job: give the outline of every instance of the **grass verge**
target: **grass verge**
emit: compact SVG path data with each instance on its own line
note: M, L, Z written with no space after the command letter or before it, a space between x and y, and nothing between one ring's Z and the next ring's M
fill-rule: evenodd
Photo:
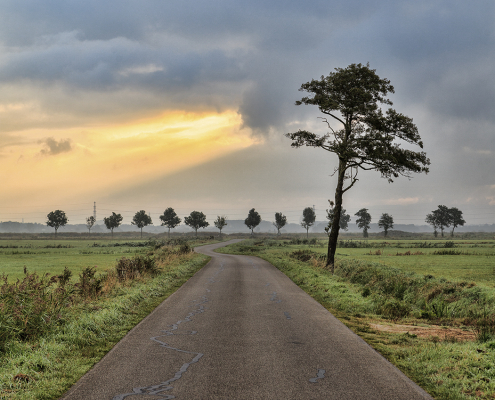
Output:
M104 294L92 300L90 295L80 303L73 306L62 322L43 335L25 338L19 337L6 341L0 354L0 399L30 400L35 399L57 399L62 395L115 345L123 336L165 299L174 292L193 275L207 263L208 257L190 252L181 254L173 251L168 247L155 248L154 258L161 271L151 276L140 275L135 273L139 266L129 270L129 261L120 263L120 273L132 273L135 279L119 279L118 268L101 281Z
M259 256L274 265L412 379L437 399L495 399L495 350L493 314L495 292L491 289L473 284L423 276L378 264L348 259L338 260L335 276L323 267L324 263L318 255L306 257L300 246L292 246L275 241L250 241L242 242L216 251L234 254L245 254Z

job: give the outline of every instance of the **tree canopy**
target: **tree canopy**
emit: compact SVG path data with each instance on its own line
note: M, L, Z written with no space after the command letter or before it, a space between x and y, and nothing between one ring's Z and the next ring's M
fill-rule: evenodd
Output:
M286 134L292 141L291 146L297 148L303 146L318 147L337 155L338 165L334 171L338 179L335 195L335 212L329 239L327 264L333 268L339 230L343 196L358 180L358 173L362 170L374 170L380 172L381 176L391 182L399 176L411 177L412 173L427 173L430 162L425 152L410 150L411 145L423 146L418 130L412 119L390 108L384 112L380 106L389 106L393 103L386 97L390 93L394 93L394 89L389 80L380 78L368 65L352 64L345 68L337 68L327 76L302 84L300 90L311 94L296 102L296 105L316 105L326 117L322 120L327 126L329 132L320 135L304 130ZM406 143L408 148L401 147L401 143Z
M214 222L215 227L219 229L220 233L220 237L221 236L223 227L227 225L227 217L225 216L217 216L217 218Z
M358 228L363 229L363 235L364 237L368 237L368 231L370 227L371 220L372 220L371 216L368 212L368 209L364 208L363 208L354 214L360 218L356 219L356 223L358 226Z
M181 218L179 217L178 216L173 208L169 207L164 211L163 215L159 217L162 222L161 226L166 226L168 229L168 236L170 236L170 229L172 229L178 226L181 222Z
M113 239L113 230L121 225L123 218L121 214L117 214L114 212L112 212L112 215L103 219L104 223L107 228L111 230L112 237Z
M281 229L286 225L287 221L287 217L282 214L281 212L277 212L276 214L275 212L275 222L273 222L273 224L277 229L277 235L280 235L280 229Z
M349 224L351 218L349 214L346 213L346 209L342 208L341 209L341 214L339 222L340 228L341 229L345 231L349 230L348 229L348 222ZM330 206L331 207L325 211L327 211L327 215L326 217L329 221L327 227L325 227L325 232L328 234L331 230L332 224L334 220L334 202L329 200Z
M437 229L440 229L442 237L444 237L444 230L452 225L451 237L454 235L454 231L457 226L462 226L465 224L465 220L463 218L463 212L456 208L457 207L449 208L444 205L439 205L437 209L433 211L429 214L427 214L425 222L433 226L435 238L437 235Z
M303 211L301 226L306 229L307 233L307 237L309 237L309 229L314 223L316 219L316 215L315 212L312 207L306 207Z
M91 216L86 218L86 225L89 230L89 234L91 230L91 229L94 225L96 221L95 217L93 216Z
M449 212L451 216L451 223L452 227L451 236L454 236L454 230L459 226L463 226L466 222L463 218L463 212L455 207L449 208Z
M393 228L394 221L392 216L387 213L383 213L380 218L378 222L378 226L383 229L384 229L384 235L387 236L388 232L389 229Z
M132 221L131 222L132 225L136 225L141 231L141 239L142 237L142 230L145 226L150 225L152 224L152 220L150 216L143 210L141 210L135 213Z
M246 218L244 222L246 226L250 229L251 229L251 235L255 234L254 233L254 228L255 228L259 225L261 221L261 217L259 213L254 210L256 209L252 208L248 213L248 217Z
M200 228L205 228L210 225L209 224L206 220L206 216L204 213L196 211L192 211L189 216L185 217L184 221L186 225L187 225L194 229L197 237L197 230Z
M67 224L68 220L64 211L60 210L56 210L51 212L47 215L47 220L46 225L55 228L55 235L57 235L57 230L58 232L59 227L64 226Z

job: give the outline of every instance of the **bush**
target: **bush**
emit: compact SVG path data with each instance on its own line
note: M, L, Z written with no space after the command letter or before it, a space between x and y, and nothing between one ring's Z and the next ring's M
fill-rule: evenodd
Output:
M151 275L155 275L159 272L159 268L156 265L154 258L147 256L142 256L138 255L131 259L123 257L119 260L116 266L116 270L117 276L120 281L123 281L136 278L147 274Z
M96 268L92 267L86 267L82 272L79 277L79 283L75 285L79 290L79 294L84 298L96 298L100 294L102 287L102 277L96 277Z
M290 257L296 259L300 261L306 262L312 259L323 261L326 260L326 256L323 254L317 253L310 250L296 250L289 254Z
M65 313L72 300L73 290L71 286L55 286L57 281L56 277L49 278L48 274L39 277L36 273L30 274L25 270L24 278L13 283L8 283L6 274L0 277L3 282L0 287L0 348L3 348L6 341L16 339L25 340L38 336L49 330L53 326L64 319Z

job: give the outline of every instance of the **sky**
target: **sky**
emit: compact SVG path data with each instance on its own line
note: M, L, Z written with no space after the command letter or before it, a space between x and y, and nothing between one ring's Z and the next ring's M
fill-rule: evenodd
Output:
M318 220L324 220L329 199L334 197L336 179L332 174L337 163L337 156L317 148L292 149L285 133L306 129L323 135L327 130L314 106L294 106L304 93L297 91L302 84L354 63L367 64L396 88L390 97L396 110L414 119L431 162L430 173L401 178L390 184L374 171L360 173L360 180L344 197L344 207L351 216L361 208L367 208L375 223L383 212L392 214L396 223L424 225L425 215L441 204L461 209L468 224L495 223L495 3L490 0L420 0L413 2L377 0L239 1L159 0L49 0L0 0L0 221L45 222L49 211L64 209L71 223L83 223L96 201L98 221L114 212L122 214L129 224L135 212L145 209L157 225L165 208L173 207L182 218L194 210L205 212L210 223L220 214L232 219L245 219L250 208L255 208L264 220L273 221L275 212L283 212L291 223L300 221L304 207L315 206Z

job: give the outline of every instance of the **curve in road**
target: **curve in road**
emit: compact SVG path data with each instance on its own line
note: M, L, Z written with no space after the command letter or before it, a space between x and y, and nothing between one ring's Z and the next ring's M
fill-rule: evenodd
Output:
M215 253L215 249L238 241L237 240L195 248L197 252L211 256L212 260L138 325L64 396L65 400L94 400L236 399L380 399L431 399L431 397L346 327L272 265L256 257L230 255Z

